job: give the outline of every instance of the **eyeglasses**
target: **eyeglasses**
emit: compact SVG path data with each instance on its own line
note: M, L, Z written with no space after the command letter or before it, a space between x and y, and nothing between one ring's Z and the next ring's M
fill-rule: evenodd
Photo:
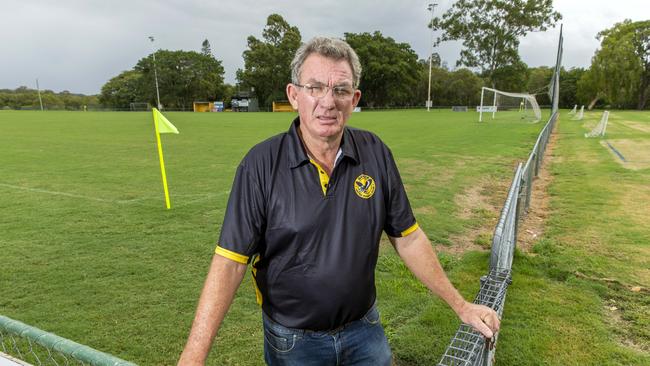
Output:
M354 93L354 89L350 86L342 85L344 86L335 86L331 87L326 85L321 84L317 84L313 85L309 84L302 85L298 84L293 84L297 87L303 88L310 96L319 99L324 97L331 89L334 98L341 100L345 100L351 98Z

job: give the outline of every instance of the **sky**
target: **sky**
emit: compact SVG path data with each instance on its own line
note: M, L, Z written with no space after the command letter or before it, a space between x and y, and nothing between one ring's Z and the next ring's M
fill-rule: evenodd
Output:
M376 0L324 0L316 1L294 0L229 0L143 0L135 1L113 0L0 0L0 88L14 89L20 86L35 88L37 78L42 89L88 94L97 94L109 79L134 66L138 60L157 49L199 51L204 39L209 39L214 56L223 62L226 83L235 83L235 71L243 66L242 52L247 48L247 36L261 37L268 15L276 13L300 30L303 41L318 35L343 37L344 32L355 33L381 31L383 35L408 44L424 60L429 52L433 33L426 26L432 14L426 9L431 0L404 0L398 1ZM564 67L588 67L599 44L595 37L597 33L627 18L636 21L650 19L648 0L554 0L554 8L563 15L564 33ZM560 24L545 32L531 33L521 40L519 49L522 60L532 67L554 65ZM434 49L450 67L454 68L461 49L461 42L446 42ZM435 8L434 16L439 16L451 6L453 0L438 0L439 6ZM147 36L154 36L155 42L151 42Z

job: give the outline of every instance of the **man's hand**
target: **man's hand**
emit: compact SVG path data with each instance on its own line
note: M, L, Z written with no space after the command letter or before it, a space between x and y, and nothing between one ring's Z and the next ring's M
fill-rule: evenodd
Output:
M239 263L215 253L200 297L195 316L187 343L178 363L179 366L187 366L204 365L214 338L221 323L224 318L233 299L236 291L245 275L247 265Z
M450 305L463 322L472 326L486 337L491 338L499 330L500 322L496 313L488 307L467 302L458 292L447 278L425 233L419 228L405 237L394 238L388 237L396 250L409 269L424 285Z
M499 329L500 327L500 321L496 312L490 308L483 305L481 305L465 302L462 307L458 311L458 315L461 321L472 326L476 330L483 334L487 338L492 338Z

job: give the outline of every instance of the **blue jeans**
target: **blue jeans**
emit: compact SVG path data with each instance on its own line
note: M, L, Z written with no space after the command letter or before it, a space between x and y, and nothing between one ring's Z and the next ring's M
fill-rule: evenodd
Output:
M266 364L273 366L303 366L358 365L391 366L392 354L382 327L380 323L379 313L375 305L360 319L346 324L332 331L314 331L290 328L285 327L273 321L263 313L264 333L264 353Z

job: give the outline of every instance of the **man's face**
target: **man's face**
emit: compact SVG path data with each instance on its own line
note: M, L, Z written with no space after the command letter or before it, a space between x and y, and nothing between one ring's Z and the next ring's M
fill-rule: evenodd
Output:
M292 84L287 85L287 95L294 109L298 110L300 121L300 129L303 136L308 135L311 139L331 140L341 136L343 129L353 110L360 98L361 92L353 88L353 76L351 67L346 60L336 60L312 53L303 63L300 75L300 84L307 87L302 87ZM315 92L308 87L317 87L327 91L325 95L321 97L314 96ZM346 90L351 92L346 95Z

